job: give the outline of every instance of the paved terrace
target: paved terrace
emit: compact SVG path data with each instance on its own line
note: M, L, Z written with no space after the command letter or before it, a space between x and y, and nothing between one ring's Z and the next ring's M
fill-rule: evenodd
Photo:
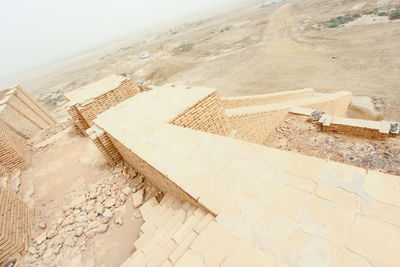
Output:
M117 88L126 78L122 76L116 75L112 75L95 82L87 85L75 90L65 94L65 96L69 101L67 105L72 106L76 104L80 104L91 101L91 100L104 94L113 89Z
M202 238L203 246L191 246L190 255L200 255L203 264L216 267L223 261L237 262L260 259L267 266L289 266L398 266L400 259L400 178L347 165L271 148L234 139L176 126L168 123L179 114L213 93L216 89L198 88L161 87L155 90L139 94L98 116L95 123L128 150L156 170L216 216L217 226L232 234L233 238L226 242L214 243L218 237L217 233ZM262 254L254 253L250 255L251 249L232 252L237 243L245 243L261 250ZM129 157L126 153L122 155L129 163Z

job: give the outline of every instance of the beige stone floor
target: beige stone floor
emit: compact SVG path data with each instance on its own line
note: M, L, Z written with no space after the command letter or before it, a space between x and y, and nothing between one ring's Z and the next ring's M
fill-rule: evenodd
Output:
M172 117L186 108L179 100L189 106L210 93L207 89L179 90L175 88L161 88L132 98L100 115L95 123L189 194L215 215L218 227L231 234L237 242L244 242L262 250L262 257L268 257L271 263L302 266L358 266L363 265L396 266L400 260L400 183L399 177L317 158L249 143L242 141L175 126L165 123ZM249 258L246 249L237 254L231 254L235 246L230 246L230 241L214 245L218 248L229 246L225 249L213 249L216 233L211 230L203 235L201 246L192 246L185 258L201 257L210 266L215 266L228 256ZM215 257L221 260L213 262Z

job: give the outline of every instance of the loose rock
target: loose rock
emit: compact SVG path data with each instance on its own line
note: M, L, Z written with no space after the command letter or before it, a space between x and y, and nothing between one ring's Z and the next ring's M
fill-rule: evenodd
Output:
M144 190L142 189L132 194L132 200L134 208L138 208L139 207L143 204Z
M108 228L108 224L103 224L99 225L96 229L96 233L101 234L101 233L105 233L106 232Z
M37 245L41 245L47 238L47 234L46 232L42 232L40 235L35 238L35 241Z

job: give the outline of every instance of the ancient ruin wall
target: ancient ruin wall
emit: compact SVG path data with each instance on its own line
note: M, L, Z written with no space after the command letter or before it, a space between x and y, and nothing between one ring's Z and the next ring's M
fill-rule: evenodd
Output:
M228 119L225 114L224 110L221 106L221 101L219 96L217 92L214 92L206 98L202 100L195 105L189 108L183 112L170 122L170 123L174 125L193 129L220 135L225 136L229 135L231 131Z
M17 252L21 253L28 245L32 229L33 221L33 217L26 204L14 193L7 191L4 187L0 186L0 204L1 208L0 225L0 265L2 266Z
M110 135L110 139L125 161L126 162L136 169L147 178L150 182L152 184L158 188L163 190L163 192L171 193L173 195L183 200L186 200L190 202L195 205L200 206L199 203L176 184L170 180L170 179L155 168L119 142Z
M17 134L26 139L30 138L40 131L54 124L55 120L20 87L18 86L14 88L6 90L2 95L2 99L0 103L1 108L0 111L0 118Z
M280 122L284 119L288 112L288 108L276 108L268 111L264 111L247 114L240 114L233 116L229 117L231 125L235 132L235 138L241 139L247 141L259 144L263 143L265 139Z
M5 123L0 120L0 164L9 170L16 168L24 168L30 165L31 159L30 161L31 153L30 148L22 141L21 137L11 130Z
M75 104L69 107L68 111L75 123L82 132L82 133L86 135L86 130L90 127L94 125L93 122L97 115L125 100L133 96L139 92L133 83L131 79L126 79L116 88L109 91L85 103L81 103Z
M102 130L95 126L93 126L87 130L87 133L97 147L104 156L109 164L113 166L117 165L122 159L122 157L111 141L108 135Z
M378 139L382 140L386 139L390 136L395 137L399 135L399 130L391 132L392 122L386 121L374 121L357 119L345 118L332 117L328 115L323 115L318 122L321 128L321 131L328 132L333 132L343 134L350 135L372 139ZM393 123L399 126L399 123Z
M222 106L226 109L236 108L240 107L262 105L274 103L283 102L300 99L301 98L306 98L314 96L314 89L305 88L301 90L296 90L266 94L234 97L225 97L221 98L221 102Z
M233 130L236 131L235 136L236 138L255 143L260 144L265 140L272 131L284 118L292 107L302 107L322 110L329 114L340 116L344 115L351 100L351 93L344 92L340 92L333 95L318 97L314 97L276 104L249 107L245 107L234 109L230 109L226 110L227 115Z

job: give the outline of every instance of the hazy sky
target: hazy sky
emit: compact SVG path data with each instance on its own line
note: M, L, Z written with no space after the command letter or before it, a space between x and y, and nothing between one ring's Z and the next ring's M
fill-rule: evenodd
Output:
M144 29L160 25L165 22L175 20L203 10L229 2L237 2L237 0L97 0L0 0L0 80L17 73L26 71L35 67L44 65L66 57L132 34Z

